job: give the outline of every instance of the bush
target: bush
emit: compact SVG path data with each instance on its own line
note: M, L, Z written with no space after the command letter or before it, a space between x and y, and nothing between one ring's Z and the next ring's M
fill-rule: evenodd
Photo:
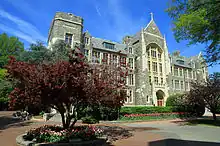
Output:
M39 114L42 118L45 112L43 111L42 110Z
M101 120L109 120L109 121L113 120L117 120L118 118L118 108L115 108L102 105L103 106L99 105L95 105L95 104L93 105L82 105L82 106L78 112L77 110L79 117L79 118L88 117L89 117L89 116L94 118L98 120L98 121Z
M119 119L118 118L118 108L112 108L105 106L100 106L100 109L99 107L101 116L100 119L103 120L109 120L110 121Z
M182 101L183 103L182 98L183 94L181 94L177 93L177 94L170 95L167 99L166 102L166 106L176 106L181 105Z
M81 118L82 122L82 123L89 124L93 124L100 123L98 122L100 121L95 118L91 116L89 116Z
M166 102L166 106L172 106L172 111L175 112L184 112L188 113L189 116L193 116L200 117L205 113L205 105L203 100L191 101L191 99L184 94L182 94L176 93L178 94L174 94L168 97Z
M143 114L158 113L167 113L172 112L173 108L171 107L158 107L160 106L156 107L140 106L136 106L138 107L122 107L120 111L120 115L122 115L122 116L126 114Z

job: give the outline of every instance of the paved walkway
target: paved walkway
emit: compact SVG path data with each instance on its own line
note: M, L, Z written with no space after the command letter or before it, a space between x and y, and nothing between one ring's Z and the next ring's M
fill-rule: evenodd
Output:
M184 122L172 121L157 121L153 122L145 122L137 123L123 124L129 127L139 127L137 128L144 127L148 127L157 128L161 130L154 130L148 131L151 133L158 134L164 138L162 139L173 139L187 141L197 141L197 145L200 146L202 143L204 146L208 146L213 144L218 145L220 145L220 127L209 126L203 125L199 125L193 126L185 125Z
M220 128L216 127L201 125L194 126L182 125L182 122L178 122L177 120L173 120L169 121L155 121L147 122L125 123L119 123L115 124L109 123L105 125L111 125L124 127L130 129L133 134L133 136L126 139L119 140L113 143L113 145L120 146L178 146L182 146L186 145L193 146L215 146L220 145ZM45 124L59 124L56 122L52 122L50 121L46 122L40 121L36 121L22 122L11 118L12 112L0 112L0 146L16 146L15 138L19 135L24 133L31 128L38 127Z
M29 129L41 126L47 124L55 124L55 122L47 122L31 121L23 122L16 119L12 119L11 116L13 112L11 112L5 111L7 112L1 111L0 114L0 146L16 146L16 142L15 140L18 135L25 133L25 131L29 130Z

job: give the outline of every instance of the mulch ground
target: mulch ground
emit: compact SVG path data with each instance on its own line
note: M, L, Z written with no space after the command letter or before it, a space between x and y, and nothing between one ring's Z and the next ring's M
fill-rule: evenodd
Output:
M108 131L107 134L112 137L113 142L112 145L119 146L143 146L141 145L148 146L149 141L154 141L162 139L161 135L150 133L150 130L160 130L154 128L154 129L149 127L145 128L146 127L140 128L133 128L127 127L122 124L105 124L101 123L103 124L96 124L99 126L108 126L115 127ZM55 122L49 122L33 120L24 122L22 121L16 120L11 118L11 116L13 112L7 112L9 111L3 112L1 110L0 115L0 145L3 146L17 146L15 140L17 136L24 133L29 130L29 129L38 127L47 124L59 124ZM122 130L123 132L120 131L120 128L127 129L126 130ZM121 127L119 128L115 128L117 127ZM119 129L118 131L116 130Z

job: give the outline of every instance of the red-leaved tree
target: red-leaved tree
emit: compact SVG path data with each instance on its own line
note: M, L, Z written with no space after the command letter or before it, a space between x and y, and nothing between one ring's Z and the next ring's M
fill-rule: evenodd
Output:
M74 125L78 119L77 111L83 103L91 104L107 105L113 107L120 107L123 103L126 96L125 88L125 80L127 73L127 69L118 65L114 65L108 64L98 65L90 64L84 61L84 57L82 53L77 48L70 53L69 57L69 61L60 61L54 64L31 64L23 62L17 61L14 57L10 57L9 65L7 65L7 69L10 76L18 80L18 87L11 92L10 97L10 107L14 108L13 107L25 105L45 105L52 108L56 109L61 114L63 127L68 128Z

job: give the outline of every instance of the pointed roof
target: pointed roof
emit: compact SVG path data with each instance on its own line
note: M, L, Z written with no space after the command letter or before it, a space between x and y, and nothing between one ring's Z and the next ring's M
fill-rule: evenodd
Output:
M144 30L149 33L162 37L163 37L160 31L155 22L153 18L153 13L151 13L151 20L145 28Z

